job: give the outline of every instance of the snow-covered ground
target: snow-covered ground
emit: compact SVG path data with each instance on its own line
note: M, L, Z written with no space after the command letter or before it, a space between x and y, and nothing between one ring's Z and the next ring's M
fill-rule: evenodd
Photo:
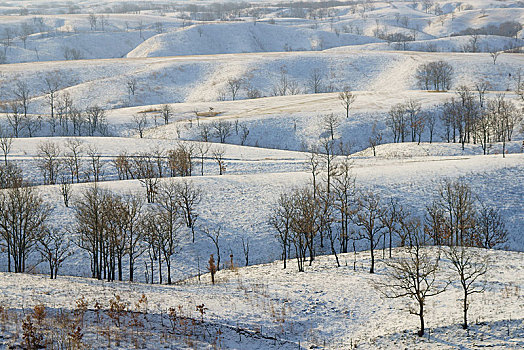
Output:
M219 6L214 1L156 0L150 2L85 0L80 2L33 0L22 1L6 0L0 3L0 107L0 127L10 131L8 116L21 81L28 85L28 113L40 128L24 129L13 142L7 161L16 162L52 209L49 222L76 243L74 203L91 183L73 184L71 206L64 206L58 185L45 185L38 164L39 145L55 142L64 156L71 139L81 142L83 168L90 166L88 150L100 152L103 176L99 186L121 194L134 193L145 198L145 190L139 180L119 180L114 163L115 156L172 150L180 144L197 149L207 131L211 149L224 148L225 174L221 175L211 152L205 156L203 176L197 158L192 178L162 178L161 182L189 180L204 192L198 213L195 243L185 227L178 252L173 259L175 286L91 280L88 254L75 245L57 280L46 279L47 267L33 253L27 262L32 274L8 274L5 251L0 253L0 349L21 341L21 320L36 304L46 304L50 318L72 309L81 295L89 302L83 341L99 349L107 346L112 327L108 301L119 294L132 310L142 293L147 296L149 315L143 343L137 342L132 325L122 331L122 343L112 347L280 349L315 348L350 349L424 349L523 348L524 228L524 126L519 119L503 159L501 142L492 142L485 156L480 144L446 143L443 123L437 122L431 144L427 128L420 142L395 143L386 122L391 107L413 99L426 112L436 111L441 103L458 96L457 89L464 84L475 91L477 83L485 84L487 100L503 96L515 104L519 117L523 115L524 102L515 91L522 80L524 33L524 3L520 0L362 1L332 5L319 1L305 8L285 2L235 0ZM340 254L342 266L336 269L329 247L320 248L318 259L303 273L298 273L294 261L283 271L280 248L268 218L280 194L311 182L307 151L329 136L350 148L357 188L374 190L385 201L393 197L420 218L442 180L462 178L482 202L497 209L505 220L509 239L496 250L478 252L492 258L484 293L473 296L470 311L471 329L467 332L461 329L460 286L454 282L446 292L428 300L427 336L416 337L417 318L402 310L403 300L383 299L372 284L384 278L387 267L380 260L376 276L366 272L370 256L364 241L356 242L357 254ZM57 105L67 95L76 109L98 106L106 111L107 135L73 137L59 127L51 133L47 77L57 79ZM450 64L455 72L449 92L421 91L415 77L418 65L441 60ZM202 228L221 228L220 243L223 263L232 254L234 266L244 266L243 241L250 243L249 267L219 271L214 287L205 273L208 258L216 249ZM194 338L169 328L169 307L187 309L176 322L192 321ZM356 97L347 119L338 94L348 86ZM213 129L220 123L231 123L231 132L221 144ZM146 281L146 253L136 262L136 281ZM372 129L383 135L375 157L369 145ZM143 138L137 137L136 116L144 114L147 121ZM325 117L331 114L339 117L333 135L326 130ZM165 126L160 111L167 103L173 112ZM96 301L101 302L104 324L97 323ZM203 323L195 307L203 304L207 307ZM473 30L490 31L489 35L473 35ZM450 263L444 259L442 268L449 273ZM276 96L285 84L286 96ZM237 80L241 87L233 93Z

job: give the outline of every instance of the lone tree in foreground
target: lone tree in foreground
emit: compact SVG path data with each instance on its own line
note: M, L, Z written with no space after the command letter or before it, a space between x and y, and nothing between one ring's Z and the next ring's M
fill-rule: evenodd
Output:
M420 321L420 328L418 332L418 336L423 336L425 332L425 323L424 319L426 302L427 298L437 295L445 291L449 283L447 283L437 280L437 272L439 267L440 253L433 249L426 247L424 243L426 240L423 233L419 225L410 225L413 229L409 235L409 245L403 248L402 255L385 262L388 268L386 271L386 280L381 282L377 282L376 286L383 295L387 298L407 298L414 302L414 305L410 305L409 310L410 314L417 315Z
M456 280L460 282L463 292L462 302L463 316L463 329L468 329L468 323L467 319L469 306L469 298L472 294L484 292L484 286L479 280L486 274L488 266L488 260L486 256L481 256L478 251L473 248L464 246L452 246L445 253L446 256L451 262Z

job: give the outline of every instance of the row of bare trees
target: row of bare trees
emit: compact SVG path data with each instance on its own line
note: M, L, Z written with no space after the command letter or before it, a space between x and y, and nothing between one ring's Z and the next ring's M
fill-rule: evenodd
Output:
M172 259L179 250L179 243L184 233L190 232L194 242L195 236L195 224L198 218L197 208L202 198L202 190L188 181L166 181L159 185L155 203L146 205L139 195L131 194L121 195L101 188L96 184L85 189L74 201L75 224L73 228L67 230L70 234L77 233L78 239L75 243L64 235L64 230L53 227L49 221L53 208L43 200L43 196L36 187L29 186L20 179L15 186L0 191L0 245L7 254L7 266L9 272L25 272L42 262L48 263L51 278L56 278L59 269L65 259L71 255L73 243L90 254L92 277L110 280L123 280L124 259L127 259L129 280L133 282L136 260L145 253L149 259L147 274L148 281L154 282L155 265L158 272L158 280L162 284L162 266L167 267L167 282L172 283ZM30 267L26 265L27 259L36 252L40 252L40 260L34 260L35 264Z
M49 131L52 135L58 134L65 135L108 135L109 131L104 109L96 105L88 107L83 110L76 107L70 94L61 90L69 83L57 71L43 76L44 86L43 94L50 113L46 116L30 114L30 108L34 98L38 96L28 83L20 79L13 81L12 99L0 104L2 110L6 115L11 134L15 137L27 136L32 137L47 124Z
M485 93L488 87L481 84L478 88L476 96L467 86L461 86L457 91L456 96L430 111L424 111L421 104L413 99L394 105L389 111L386 124L392 133L394 142L421 142L422 134L427 131L429 135L429 143L433 141L436 126L441 123L444 129L443 139L449 142L460 142L463 148L466 143L481 144L485 155L491 142L501 142L505 153L505 143L512 140L513 133L522 118L513 102L505 98L505 94L500 94L491 99L485 99Z
M196 209L202 198L201 190L188 181L166 181L159 185L155 203L146 205L139 196L131 194L120 195L95 185L86 189L75 203L75 229L79 234L79 247L88 252L91 258L91 269L93 278L112 280L123 280L123 262L127 257L129 280L133 282L137 259L143 255L147 255L146 270L146 280L154 283L156 269L158 273L158 282L162 284L162 266L167 268L167 283L172 283L172 259L179 251L179 244L186 232L182 227L186 227L194 233L195 223L198 217Z
M487 248L492 248L505 242L507 238L507 232L501 214L478 199L466 182L455 180L445 180L440 184L434 201L427 206L424 218L416 217L396 199L383 200L374 190L356 190L350 157L344 156L336 156L333 147L334 141L326 141L326 149L324 153L312 154L310 161L310 169L312 173L312 186L301 187L281 194L272 212L269 222L277 233L277 237L282 249L282 258L286 268L286 262L293 254L297 260L299 271L304 271L305 262L309 259L310 265L315 258L317 246L323 248L326 241L339 266L337 253L347 253L350 241L363 240L367 242L371 257L370 273L375 271L375 252L382 242L383 256L388 246L390 258L395 241L401 246L409 245L410 232L420 230L424 232L428 242L437 245L468 245Z

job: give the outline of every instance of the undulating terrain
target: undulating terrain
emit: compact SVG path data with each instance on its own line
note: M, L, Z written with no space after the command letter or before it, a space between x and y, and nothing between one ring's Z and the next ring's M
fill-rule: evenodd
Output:
M0 233L0 348L79 348L394 349L520 349L524 347L524 6L523 0L303 1L192 1L4 0L0 2ZM454 230L445 208L435 222L429 217L446 184L467 188L469 205L458 208L464 218L454 229L474 238L466 252L487 268L473 281L477 291L468 296L469 329L463 329L463 289L450 256ZM426 332L419 338L418 304L412 298L387 296L397 261L408 261L416 234L424 235L424 262L438 262L424 310ZM305 232L291 224L284 250L275 221L282 199L311 193L318 212ZM46 219L26 224L10 197L22 182L36 197ZM319 205L341 181L346 166L349 171L347 212L341 209L341 197L333 198L329 216ZM179 196L174 204L167 200L175 185L189 187L198 197L191 212L192 225ZM130 207L136 202L141 214L129 221L120 209ZM400 208L389 232L383 221L393 208ZM374 224L373 253L365 236L369 221ZM163 222L169 203L177 207L173 222ZM375 219L363 203L379 202ZM503 239L488 242L487 235L502 232ZM49 278L52 261L59 269L56 279ZM300 267L300 249L304 249L304 272ZM290 222L305 214L296 208ZM22 267L13 258L21 249ZM45 250L43 244L55 244L56 251ZM375 272L369 274L372 253ZM93 220L98 209L102 219Z

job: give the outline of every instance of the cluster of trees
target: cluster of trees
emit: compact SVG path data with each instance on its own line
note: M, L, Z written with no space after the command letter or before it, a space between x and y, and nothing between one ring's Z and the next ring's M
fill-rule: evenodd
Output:
M432 89L436 91L441 91L448 90L451 86L453 78L453 67L448 63L444 61L435 61L424 64L421 64L417 69L416 74L416 78L419 85L422 89L428 90Z
M423 231L428 242L438 245L470 245L487 248L492 248L505 242L507 238L507 232L502 218L498 212L479 201L468 185L461 181L445 180L439 188L437 198L427 206L425 216L421 219L411 214L409 210L394 199L384 200L373 191L356 189L354 178L351 173L351 161L346 156L342 160L331 155L323 155L311 168L313 176L313 186L303 187L281 194L270 218L270 224L278 232L277 236L282 248L282 257L284 262L291 257L291 248L294 247L294 255L297 260L299 271L304 271L304 264L308 257L310 265L315 258L317 246L324 247L325 239L329 242L331 251L340 267L337 253L347 253L350 241L361 240L367 241L371 257L370 273L375 272L375 252L381 243L383 251L388 247L390 257L395 241L401 246L408 244L410 232L418 230ZM318 182L320 173L325 176Z
M386 123L393 135L393 142L417 141L420 143L422 135L426 130L429 134L429 143L433 141L436 124L441 123L444 129L443 139L449 142L461 142L463 150L465 143L481 144L484 154L487 154L489 146L492 142L501 142L503 146L503 156L505 151L506 142L512 140L513 132L522 119L514 103L506 99L504 94L500 94L491 99L486 99L485 95L488 85L480 82L477 86L477 93L472 92L467 86L459 86L456 95L441 105L436 107L431 111L423 111L420 103L412 99L395 105L390 109Z
M172 259L179 250L179 243L188 229L194 241L195 237L195 224L198 218L197 208L202 198L202 190L187 181L167 181L158 186L155 203L145 205L143 200L138 195L132 194L121 195L101 188L96 184L85 189L74 201L75 225L70 231L78 234L74 241L64 237L64 230L52 226L49 221L53 208L45 202L40 192L20 179L16 186L0 191L0 244L7 254L8 272L26 272L30 268L25 264L32 253L39 252L41 258L35 265L45 261L49 266L51 278L56 278L59 269L65 259L71 255L73 244L86 251L91 259L91 270L93 278L112 280L122 280L124 272L124 259L128 264L129 280L133 282L136 260L146 253L148 257L146 280L153 283L155 270L158 270L158 282L162 283L162 266L167 267L167 284L172 282Z
M60 91L67 84L60 74L55 72L47 74L44 78L45 87L43 92L50 113L46 116L30 114L30 107L36 93L25 81L17 80L13 82L12 100L5 102L0 102L0 108L6 115L10 132L14 137L33 136L47 123L51 135L59 134L64 135L75 135L79 136L86 135L92 136L97 134L105 136L109 133L105 110L98 106L90 106L83 110L76 107L70 93Z
M2 184L0 194L0 246L7 256L7 267L9 272L24 272L35 267L26 265L28 257L37 251L41 258L39 262L46 262L49 266L51 278L55 278L60 266L70 253L71 243L63 238L62 234L55 228L47 223L52 210L51 206L45 202L41 193L34 187L29 186L23 179L20 172L13 164L1 165Z
M195 167L203 177L205 161L211 158L217 163L220 176L226 171L225 157L225 148L220 146L213 146L208 143L191 144L179 143L175 148L165 151L158 148L152 151L130 154L124 151L111 160L119 180L138 179L146 189L148 203L153 201L158 188L159 178L166 177L182 177L195 175ZM98 182L106 179L108 162L104 160L101 153L96 146L92 145L85 146L81 140L73 138L65 141L65 149L61 148L59 144L51 141L44 141L37 146L37 155L35 159L36 167L40 172L44 184L54 185L60 183L60 189L67 207L71 194L71 184L85 182ZM12 144L12 137L4 135L0 129L0 148L3 154L4 162L0 166L0 177L3 182L2 188L7 188L16 186L22 177L22 170L12 161L7 160Z
M498 212L481 201L463 180L442 180L433 200L426 208L423 217L417 216L395 199L384 200L375 191L356 188L349 157L335 159L325 156L312 167L313 183L281 194L270 216L269 223L274 229L282 250L282 258L286 269L288 260L296 258L299 271L304 271L307 261L311 265L318 249L327 243L338 267L340 263L338 253L347 253L349 244L361 240L367 243L370 254L370 273L374 273L376 268L376 250L382 248L382 259L388 267L385 278L377 283L380 291L389 298L406 298L416 302L417 308L410 308L410 312L419 316L421 327L418 335L424 335L424 307L429 297L442 293L449 284L439 277L441 254L439 248L430 248L431 245L446 246L445 255L451 264L451 270L455 272L453 280L458 282L463 289L462 300L464 321L463 325L466 329L470 295L484 290L477 282L487 269L487 260L479 256L477 248L493 248L507 241L507 232L503 218ZM399 255L394 258L392 248L395 244L400 246ZM323 174L322 180L318 182L319 174ZM389 258L385 257L389 249Z
M155 270L158 270L158 282L162 284L162 267L167 268L167 283L172 284L172 259L179 251L179 245L184 233L183 226L192 230L194 239L194 226L198 216L196 209L202 198L202 192L190 182L184 181L180 182L168 181L159 185L154 204L146 205L136 194L121 195L102 189L96 185L86 189L75 203L75 216L76 222L75 231L79 233L79 247L88 252L91 258L91 269L93 278L112 280L123 280L123 263L127 256L129 280L133 282L136 260L145 253L149 261L146 265L146 281L153 283L155 279Z

